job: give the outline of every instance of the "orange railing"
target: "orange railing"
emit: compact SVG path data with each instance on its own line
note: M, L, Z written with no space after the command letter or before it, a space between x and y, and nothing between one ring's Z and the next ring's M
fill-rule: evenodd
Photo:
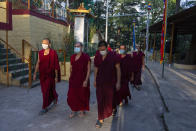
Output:
M19 52L9 44L7 42L0 38L0 40L2 43L3 44L7 46L7 50L6 53L8 56L8 48L20 58L23 60L26 60L28 62L29 72L29 88L32 84L32 74L31 70L32 72L31 67L31 60L26 58ZM6 57L7 65L7 74L8 72L8 57ZM9 79L6 80L9 81ZM8 81L7 83L9 83Z
M30 56L32 56L31 52L32 54L32 49L37 52L38 52L38 49L34 47L27 41L23 39L22 42L22 56L25 56L25 45L29 46L31 49L29 51L29 55L26 57L28 57L28 61L27 62L29 66L28 65L29 69L29 87L31 87L32 83L32 57ZM25 58L24 60L25 57L23 57L22 62L25 62Z

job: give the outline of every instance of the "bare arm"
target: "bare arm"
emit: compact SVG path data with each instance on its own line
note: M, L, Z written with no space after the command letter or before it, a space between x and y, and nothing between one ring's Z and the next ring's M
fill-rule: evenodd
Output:
M116 67L117 75L117 80L116 89L119 90L120 88L121 76L120 63L118 63L114 66Z
M87 67L88 65L87 69L87 73L85 81L88 81L89 79L91 68L91 62L89 60Z
M55 81L58 82L58 70L55 69Z
M96 80L98 69L95 65L94 67L94 86L96 89Z
M91 64L89 60L87 67L87 74L85 79L83 83L83 87L87 87L88 85L89 75L90 77Z

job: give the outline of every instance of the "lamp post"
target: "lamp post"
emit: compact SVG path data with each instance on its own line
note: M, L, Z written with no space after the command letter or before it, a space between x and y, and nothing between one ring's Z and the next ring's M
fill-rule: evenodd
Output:
M135 52L135 18L133 21L133 49Z
M149 3L148 6L147 18L147 22L146 35L146 51L145 49L146 53L146 62L147 64L147 59L148 55L147 54L148 50L149 38L149 16L151 8L151 3Z
M108 0L106 0L106 22L105 35L105 40L107 43L108 37Z

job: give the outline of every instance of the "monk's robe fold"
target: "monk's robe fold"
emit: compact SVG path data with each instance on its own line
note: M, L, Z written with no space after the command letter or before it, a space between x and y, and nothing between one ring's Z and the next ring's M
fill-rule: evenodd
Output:
M44 55L44 50L39 51L39 61L40 59L39 67L40 79L42 95L43 95L43 104L42 108L44 109L48 107L54 100L58 100L58 94L56 93L55 84L55 70L58 70L56 71L60 72L60 69L58 57L57 52L51 49L48 55ZM60 81L60 73L58 76L58 78Z
M131 76L132 71L133 73L133 59L130 55L126 55L123 59L121 56L120 66L121 70L121 87L119 91L117 93L117 104L121 104L119 103L123 101L123 100L127 100L127 97L131 98L131 96L129 88L129 83Z
M103 61L102 57L99 52L96 53L94 61L94 64L98 69L96 80L96 92L98 108L98 119L101 120L102 120L112 115L113 108L116 106L115 96L116 88L117 77L115 64L120 63L120 58L114 52L110 51L107 55L105 59Z
M87 54L83 53L82 54L78 60L75 60L76 56L76 54L72 55L71 58L71 62L72 70L69 81L69 88L67 96L67 102L70 107L72 111L89 111L89 107L90 91L90 82L88 79L88 83L87 87L83 87L83 82L85 81L88 69L88 62L90 62L90 58Z
M134 80L133 84L136 85L141 85L142 84L141 77L142 63L142 58L146 55L141 51L137 52L133 52L133 56L134 66L134 70L133 68L134 72Z

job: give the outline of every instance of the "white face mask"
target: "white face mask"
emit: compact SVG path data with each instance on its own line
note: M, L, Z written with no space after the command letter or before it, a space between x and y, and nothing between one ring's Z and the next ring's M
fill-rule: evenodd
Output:
M46 44L42 44L42 48L44 49L48 49L48 45Z
M102 51L100 51L100 53L102 56L106 55L106 50Z
M74 50L75 53L79 53L80 51L80 47L75 47Z

